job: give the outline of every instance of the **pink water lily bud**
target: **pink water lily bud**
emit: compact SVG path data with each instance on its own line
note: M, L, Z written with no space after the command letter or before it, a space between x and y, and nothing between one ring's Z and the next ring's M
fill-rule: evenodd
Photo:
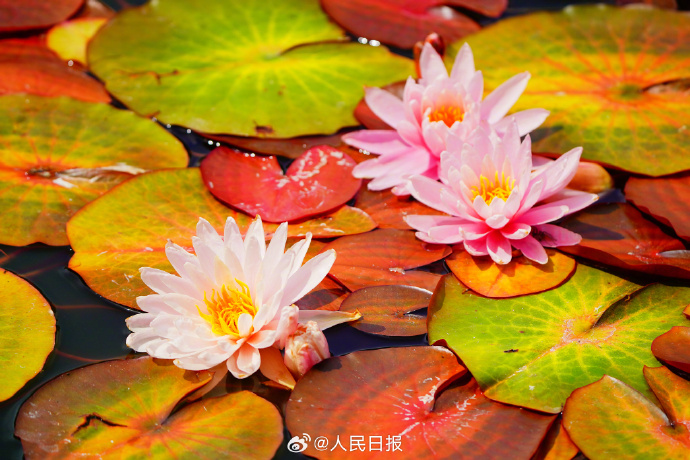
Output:
M313 321L309 321L304 325L300 325L294 333L288 337L284 357L285 363L288 368L296 378L301 378L309 369L323 360L330 357L330 353L327 340L317 323Z

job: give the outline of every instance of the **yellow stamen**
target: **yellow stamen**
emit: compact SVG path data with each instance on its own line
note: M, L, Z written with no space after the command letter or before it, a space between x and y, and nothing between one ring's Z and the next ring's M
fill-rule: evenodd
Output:
M464 117L464 112L462 108L457 106L444 105L436 109L429 114L429 121L435 122L436 121L443 121L449 128L457 121L462 121Z
M222 335L231 335L239 337L238 320L241 314L246 313L254 317L258 310L253 303L248 286L244 283L236 279L240 289L229 288L224 284L218 293L214 289L211 295L211 299L207 298L206 293L204 293L204 301L209 313L207 314L202 313L201 309L197 306L200 316L211 324L212 330L215 334Z
M480 184L471 188L473 193L472 200L474 200L477 196L481 196L484 199L485 203L490 205L494 199L499 198L506 201L515 185L515 179L511 181L510 177L506 177L504 172L500 178L497 171L493 182L483 175L480 175Z

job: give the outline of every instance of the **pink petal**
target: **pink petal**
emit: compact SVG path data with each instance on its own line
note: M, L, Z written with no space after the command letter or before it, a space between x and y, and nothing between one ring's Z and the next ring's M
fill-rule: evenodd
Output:
M391 130L361 130L345 134L341 137L342 141L351 146L360 149L380 155L388 155L396 153L403 153L411 147L403 141L397 131Z
M596 194L564 189L563 193L556 194L550 198L548 205L556 205L567 206L568 210L565 215L568 215L578 211L590 205L599 199Z
M545 185L540 197L539 201L546 199L565 188L577 172L579 161L582 151L582 147L577 147L560 156L557 160L545 166L539 170L535 178L543 178Z
M504 132L509 124L513 122L517 124L520 137L521 137L531 132L543 123L550 113L548 110L537 108L520 111L504 118L495 124L494 125L495 130L500 133Z
M540 264L546 264L548 261L548 257L542 245L532 236L527 236L526 238L518 240L510 240L513 246L521 251L524 256Z
M501 233L504 237L512 240L517 239L522 239L529 235L531 230L531 226L523 223L510 223L501 229Z
M568 210L568 206L548 205L543 205L541 206L535 207L523 214L518 220L520 222L532 226L551 222L564 216Z
M540 242L544 247L572 246L580 243L582 239L580 235L564 228L554 225L546 224L537 226L536 229L541 235Z
M444 225L459 225L463 222L463 219L457 217L425 215L410 215L403 217L404 221L409 225L416 230L424 232L428 232L431 228Z
M447 78L448 74L442 59L430 43L425 43L420 56L420 71L424 84L429 84L438 78L443 77Z
M365 101L374 114L391 127L395 129L398 123L405 119L403 101L391 93L380 88L374 87L369 87L365 89Z
M509 220L505 215L496 214L485 220L486 225L494 229L502 229L505 225L509 223ZM493 200L496 202L501 200Z
M473 55L470 46L466 43L464 43L456 56L450 76L451 80L457 81L466 87L475 73L475 67Z
M480 238L484 237L489 234L493 229L487 225L483 222L479 222L477 223L464 223L462 226L462 233L465 238L471 240L476 240Z
M447 214L453 214L453 210L445 206L440 197L441 191L445 186L438 182L422 176L413 176L409 178L410 184L410 190L413 197L424 204Z
M412 146L424 146L425 144L423 139L420 125L414 124L406 120L399 123L396 129L400 137L408 144Z
M455 244L463 241L463 237L459 226L455 225L448 225L444 226L439 226L431 228L427 233L430 239L434 240L437 244Z
M250 339L246 342L255 348L260 349L272 346L276 339L276 332L274 331L262 330L252 335Z
M498 87L490 94L486 97L482 103L481 110L482 118L491 124L496 123L502 119L510 109L517 101L526 88L530 76L529 72L524 72L512 77Z
M506 264L510 262L512 258L512 250L510 241L501 235L501 233L497 231L493 231L487 235L486 243L486 247L489 254L494 261L499 264Z
M483 237L475 240L471 240L465 239L463 242L464 247L467 252L474 256L484 256L489 254L487 247L487 237Z

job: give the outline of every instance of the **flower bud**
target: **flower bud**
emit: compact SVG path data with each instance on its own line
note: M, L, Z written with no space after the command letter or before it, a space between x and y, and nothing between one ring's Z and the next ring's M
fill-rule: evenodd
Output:
M589 162L579 162L576 174L570 182L567 187L571 189L592 193L600 193L613 187L613 180L610 174L600 164Z
M315 321L309 321L304 325L300 325L295 332L288 337L285 349L284 361L286 365L296 378L300 378L314 365L329 357L330 353L327 340Z

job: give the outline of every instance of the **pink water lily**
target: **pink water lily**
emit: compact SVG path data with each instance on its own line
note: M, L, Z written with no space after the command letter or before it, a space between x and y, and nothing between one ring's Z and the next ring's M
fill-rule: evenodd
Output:
M157 358L172 359L177 366L191 370L206 370L225 362L229 371L237 378L244 378L256 372L261 364L261 350L269 347L284 348L288 336L296 330L299 324L314 320L321 329L360 317L343 312L301 311L293 303L312 290L327 275L337 256L332 249L318 255L302 265L311 240L311 233L284 253L288 230L287 223L280 224L267 248L261 219L257 218L250 226L244 239L234 219L228 217L222 238L205 219L199 219L196 236L191 239L195 254L191 254L179 245L168 242L165 249L168 259L179 276L152 268L141 268L141 279L156 293L137 298L137 304L145 313L127 318L127 325L133 332L127 339L127 346Z
M413 196L426 205L449 214L449 216L407 216L405 221L418 231L416 236L427 242L449 244L463 243L466 250L474 256L489 255L497 264L505 264L511 261L513 248L520 250L524 256L541 264L549 261L544 248L578 244L582 238L577 234L549 223L583 208L597 200L597 195L565 188L575 174L582 151L580 147L571 150L554 161L533 170L530 136L521 142L517 125L513 122L502 137L490 130L478 129L470 143L453 136L449 138L448 149L440 155L440 182L419 175L409 178L409 187Z
M456 137L468 141L477 129L492 127L500 136L512 122L516 123L521 135L531 132L545 120L549 112L543 109L530 109L506 117L507 113L524 91L530 76L527 71L511 78L498 87L482 101L484 83L482 73L475 70L474 59L469 45L465 44L457 54L450 76L440 56L428 42L420 54L421 79L417 83L411 78L407 79L402 100L379 88L366 88L365 100L375 114L394 129L390 130L365 130L343 135L343 141L352 146L379 155L377 158L360 163L353 170L354 177L374 179L367 185L370 190L381 190L393 187L393 192L400 195L409 193L403 186L410 175L422 175L437 180L440 154L446 150L447 139L451 133Z

